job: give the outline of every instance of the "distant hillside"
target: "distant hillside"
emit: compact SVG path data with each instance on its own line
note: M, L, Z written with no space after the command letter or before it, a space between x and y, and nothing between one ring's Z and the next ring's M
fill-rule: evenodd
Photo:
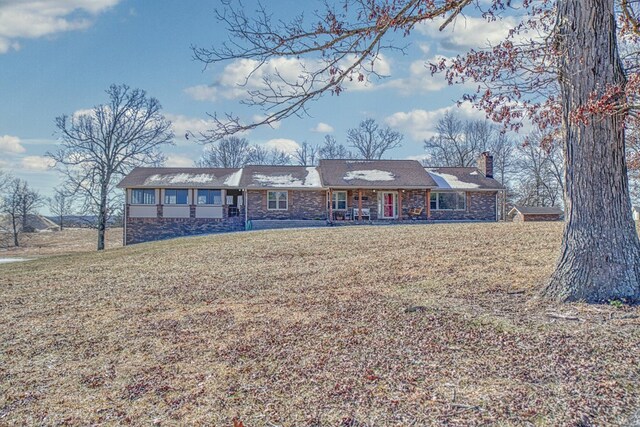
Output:
M94 215L67 215L63 217L64 227L76 228L80 228L91 227L97 222L97 217ZM107 226L110 227L120 226L122 221L118 218L112 218L107 221ZM47 218L57 224L59 224L59 217L55 216L47 216Z

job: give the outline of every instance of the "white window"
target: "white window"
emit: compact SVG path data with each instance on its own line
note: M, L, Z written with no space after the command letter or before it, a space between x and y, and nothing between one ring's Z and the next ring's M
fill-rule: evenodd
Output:
M188 189L165 189L164 192L164 205L184 205L188 204Z
M332 209L335 210L346 210L347 208L347 192L345 191L336 191L332 193Z
M150 205L155 204L155 189L131 189L131 204Z
M197 189L197 205L222 205L222 194L221 190L207 189Z
M268 210L288 210L288 191L268 191L268 195L267 199L268 205Z
M431 192L430 205L432 210L466 210L466 192Z

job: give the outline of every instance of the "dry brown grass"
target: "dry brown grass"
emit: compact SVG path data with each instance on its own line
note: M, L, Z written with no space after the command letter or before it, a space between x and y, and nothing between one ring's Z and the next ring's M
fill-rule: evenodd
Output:
M419 226L366 227L239 233L144 244L104 252L50 257L27 263L0 265L0 424L94 424L231 425L234 417L246 426L529 425L620 425L640 404L640 309L636 307L590 306L582 304L558 305L534 298L552 269L560 238L561 224L444 224ZM548 312L579 318L572 320L549 317Z
M0 258L7 257L25 257L27 258L83 252L95 251L97 244L97 230L86 228L66 228L60 232L48 232L26 233L22 235L20 247L11 247L0 250ZM106 230L106 245L107 249L114 248L122 246L122 228L112 228Z

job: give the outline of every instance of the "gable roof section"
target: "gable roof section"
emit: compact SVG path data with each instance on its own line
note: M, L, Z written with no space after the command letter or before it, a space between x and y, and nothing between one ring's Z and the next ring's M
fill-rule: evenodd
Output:
M476 168L468 167L427 167L425 170L437 184L437 189L454 190L500 190L505 188L498 181L492 178L488 178Z
M118 185L119 188L179 188L190 187L213 188L239 188L242 173L242 169L236 168L161 168L137 167L122 180Z
M319 172L317 167L297 166L266 166L250 165L244 167L240 183L242 188L254 189L258 188L265 189L307 189L311 190L316 189L322 189L322 183Z
M563 214L563 210L558 207L542 207L524 206L520 206L516 205L509 213L510 215L513 210L519 211L522 215L559 215Z
M436 187L436 182L427 174L419 162L412 160L320 160L320 168L322 180L325 187L346 188L429 188Z

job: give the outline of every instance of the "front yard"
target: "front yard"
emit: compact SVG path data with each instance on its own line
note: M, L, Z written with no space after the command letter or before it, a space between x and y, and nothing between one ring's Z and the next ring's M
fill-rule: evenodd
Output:
M640 406L640 307L561 305L539 300L536 294L553 268L561 235L561 224L452 224L261 231L190 238L112 249L102 253L77 253L0 266L0 424L84 425L88 424L233 425L233 419L245 426L530 425L622 425Z

